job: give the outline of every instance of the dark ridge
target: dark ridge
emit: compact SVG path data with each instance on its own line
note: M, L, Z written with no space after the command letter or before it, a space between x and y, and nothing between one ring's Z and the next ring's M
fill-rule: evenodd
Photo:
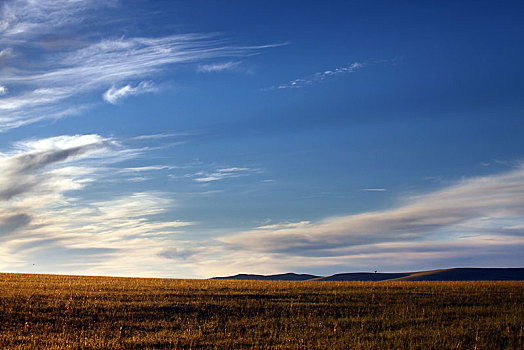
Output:
M396 279L398 280L413 281L476 281L499 280L524 280L524 268L453 268L453 269L419 272L412 273L408 276Z
M360 273L343 273L337 274L330 276L322 277L315 280L319 281L381 281L399 278L409 276L409 273L367 273L364 272Z
M215 277L212 279L242 280L261 280L284 281L302 281L315 279L321 277L307 274L283 273L285 274L267 275L245 274L240 274L232 276L220 277Z
M216 277L213 279L240 280L255 280L278 281L305 281L309 280L314 281L469 281L512 280L519 281L524 280L524 268L454 268L448 269L399 273L368 273L364 272L354 273L341 273L324 277L306 274L301 274L289 273L273 275L240 274L232 276L222 277Z

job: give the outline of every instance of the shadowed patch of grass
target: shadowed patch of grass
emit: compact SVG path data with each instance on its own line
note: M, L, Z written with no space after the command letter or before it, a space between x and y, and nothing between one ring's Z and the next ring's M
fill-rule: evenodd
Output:
M130 349L262 348L283 349L299 348L354 349L524 349L524 282L305 282L147 279L11 274L0 274L0 348L17 349Z

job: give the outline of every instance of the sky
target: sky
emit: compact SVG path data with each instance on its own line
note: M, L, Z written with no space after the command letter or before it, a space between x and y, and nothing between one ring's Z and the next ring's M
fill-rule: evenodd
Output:
M368 271L393 272L458 267L523 267L524 261L524 33L522 1L252 1L0 0L0 271L11 272L185 278L204 278L242 273L274 274L288 272L320 274Z

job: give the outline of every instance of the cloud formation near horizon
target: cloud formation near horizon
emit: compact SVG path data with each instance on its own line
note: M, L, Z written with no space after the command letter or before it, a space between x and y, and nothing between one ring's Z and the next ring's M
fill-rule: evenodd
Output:
M140 156L145 150L124 147L120 141L98 135L71 135L15 142L10 149L0 154L0 268L17 268L45 254L51 266L61 265L61 272L124 275L149 275L154 270L156 275L172 276L173 271L188 271L202 277L247 271L255 273L269 273L308 268L375 266L402 266L408 262L422 267L427 262L449 259L496 258L500 260L507 256L514 260L524 243L524 165L504 173L467 179L436 191L408 198L390 209L330 218L318 221L305 221L268 224L235 234L204 240L185 241L174 238L193 222L169 219L165 215L175 203L171 194L153 191L116 192L103 198L84 198L82 190L115 178L139 173L171 170L174 166L160 165L115 168L112 164ZM253 169L231 167L200 175L207 181L218 181L204 177L233 177ZM53 251L63 252L55 257Z
M524 164L503 173L466 179L436 191L406 198L390 209L328 218L316 222L306 221L267 224L233 234L225 234L186 251L166 250L161 255L194 270L199 276L206 277L235 274L242 272L266 274L293 271L306 273L318 269L336 272L368 271L372 268L391 272L405 270L407 266L416 266L421 269L431 269L436 267L477 266L515 266L515 261L522 261L521 252L524 247Z
M466 179L455 185L433 192L408 198L405 202L391 209L337 217L328 218L314 223L304 222L296 225L266 226L219 238L220 241L242 249L262 252L281 253L301 256L316 255L324 255L328 256L344 254L344 249L362 245L397 242L412 242L432 238L437 238L454 241L459 234L487 234L504 237L509 235L522 238L524 233L524 165L520 165L517 169L502 174Z
M88 272L92 267L101 273L106 269L115 274L119 270L136 272L148 264L155 251L159 252L166 248L165 237L178 233L181 228L193 224L183 221L160 219L156 217L170 209L174 202L169 194L153 191L137 191L105 196L101 199L86 198L80 190L114 178L115 170L110 164L138 156L140 150L126 149L116 140L95 135L68 135L35 140L27 140L15 143L11 149L0 155L0 269L24 266L44 255L50 265L59 264L65 271L79 267ZM144 264L140 268L127 261L131 257ZM61 254L53 255L53 250L60 250ZM67 252L79 252L68 257Z

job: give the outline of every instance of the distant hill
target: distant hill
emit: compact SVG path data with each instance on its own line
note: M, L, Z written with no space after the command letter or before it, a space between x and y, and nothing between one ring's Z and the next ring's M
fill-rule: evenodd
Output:
M394 279L409 276L409 273L366 273L342 273L324 277L322 277L315 280L319 281L381 281Z
M321 277L307 274L283 273L285 274L267 275L245 274L240 274L232 276L222 277L215 277L212 279L218 279L239 280L262 280L285 281L302 281L315 279Z
M394 273L370 273L366 272L350 273L342 273L324 277L305 274L301 274L289 273L273 275L239 274L233 276L221 277L216 277L213 279L246 280L262 280L285 281L471 281L494 280L524 280L524 268L454 268L446 269L414 272Z
M408 276L398 278L395 280L414 281L470 281L493 280L524 280L524 268L453 268L455 269L450 269L418 272L412 273Z

